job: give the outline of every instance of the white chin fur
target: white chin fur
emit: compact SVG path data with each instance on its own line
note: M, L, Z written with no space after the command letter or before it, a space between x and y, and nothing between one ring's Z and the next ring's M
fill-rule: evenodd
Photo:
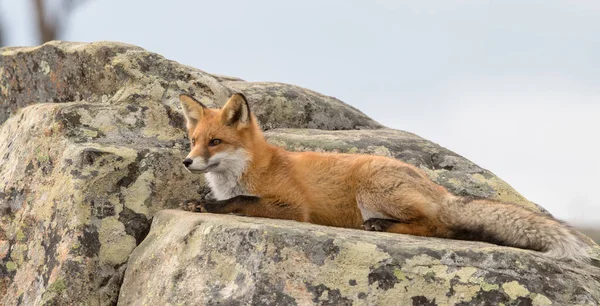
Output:
M246 170L250 161L249 154L243 149L236 149L238 150L217 153L209 159L208 165L216 165L211 168L207 169L206 177L215 197L219 200L223 200L240 195L248 195L248 192L239 179Z

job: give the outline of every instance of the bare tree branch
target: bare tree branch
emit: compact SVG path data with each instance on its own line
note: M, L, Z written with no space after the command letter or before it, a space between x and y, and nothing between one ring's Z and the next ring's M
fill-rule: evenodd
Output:
M48 41L56 39L57 35L57 23L56 16L48 16L49 14L47 13L44 0L34 0L38 30L40 37L40 42L44 43Z
M4 45L4 27L3 29L2 24L0 20L0 47L3 47Z
M2 11L0 11L0 47L3 47L4 45L4 38L5 30L3 25L5 24L2 21L1 17L3 17Z
M48 9L47 9L45 0L34 0L38 30L40 37L40 43L44 43L48 41L58 39L64 30L65 21L76 7L86 2L86 0L65 0L61 1L59 9L62 11L62 14L50 14Z

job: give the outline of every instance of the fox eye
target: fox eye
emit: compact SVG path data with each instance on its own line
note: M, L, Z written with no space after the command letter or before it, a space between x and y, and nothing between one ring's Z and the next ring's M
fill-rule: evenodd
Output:
M195 146L195 140L193 137L191 140L191 145L194 146Z
M214 146L219 145L222 141L219 139L211 139L209 143L209 146Z

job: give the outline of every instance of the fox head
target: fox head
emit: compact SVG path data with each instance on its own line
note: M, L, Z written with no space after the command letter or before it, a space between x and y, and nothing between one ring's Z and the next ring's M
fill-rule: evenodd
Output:
M262 134L255 119L251 113L247 100L243 94L237 93L232 95L222 109L210 109L188 94L181 94L179 98L184 112L191 149L183 163L190 172L196 173L219 172L231 172L242 173L252 158L249 149L262 138Z

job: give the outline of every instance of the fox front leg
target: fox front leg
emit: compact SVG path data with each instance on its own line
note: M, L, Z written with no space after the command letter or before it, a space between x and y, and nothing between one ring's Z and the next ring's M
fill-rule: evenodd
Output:
M203 212L221 214L227 214L232 213L246 216L304 221L304 215L301 210L294 206L274 200L252 196L245 196L241 195L226 200L212 201L192 200L181 205L184 210L196 212Z
M260 201L260 197L248 196L237 196L232 198L224 200L194 200L186 201L182 206L181 204L182 209L194 212L201 212L221 214L226 214L231 213L238 214L242 211L244 206L249 205L254 205Z

